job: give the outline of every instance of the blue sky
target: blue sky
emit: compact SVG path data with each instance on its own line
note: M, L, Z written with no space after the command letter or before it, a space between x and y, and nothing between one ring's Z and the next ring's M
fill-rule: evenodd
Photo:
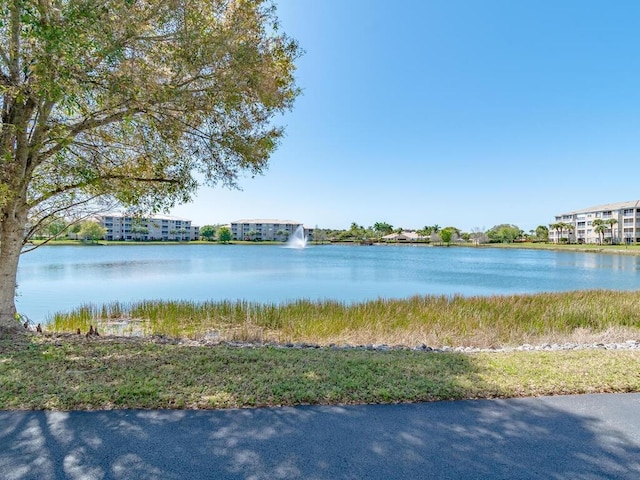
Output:
M276 121L286 127L286 135L264 176L241 178L242 191L202 188L193 203L175 208L172 213L192 219L196 224L225 223L242 218L276 218L296 220L319 228L348 228L353 221L365 226L381 221L403 228L420 228L426 225L455 226L465 231L511 222L526 230L552 222L555 214L599 204L640 199L640 30L640 1L543 0L529 1L499 0L278 0L277 5L283 31L297 39L306 53L298 62L297 81L303 92L292 111Z

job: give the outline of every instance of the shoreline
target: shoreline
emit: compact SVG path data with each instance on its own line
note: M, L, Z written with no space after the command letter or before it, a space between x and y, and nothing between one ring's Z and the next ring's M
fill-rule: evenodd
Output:
M50 331L42 333L37 333L30 328L26 333L35 337L53 341L63 340L114 343L149 343L196 347L208 347L212 348L221 347L243 349L260 349L350 351L360 351L383 352L395 351L445 353L505 353L535 351L557 352L561 351L606 350L612 351L621 350L640 350L640 337L617 341L605 340L606 332L599 335L594 333L594 338L588 342L571 341L566 339L532 344L528 343L513 346L507 345L495 347L477 347L460 345L456 346L449 345L433 346L422 343L415 345L391 344L382 343L374 344L337 344L333 343L325 344L305 342L219 340L209 337L198 339L192 339L184 337L175 337L159 334L146 335L142 334L116 334L109 332L98 335L88 333L82 334Z
M436 245L424 242L375 242L364 244L357 242L349 242L342 241L336 242L309 243L307 247L315 247L335 245L361 247L385 247L389 246L447 248L494 249L510 249L543 250L562 252L624 255L635 256L640 256L640 245L608 245L586 244L578 245L574 244L560 245L549 243L533 243L529 242L513 243L487 243L483 244L461 243L452 243L448 245L440 244ZM61 240L44 243L39 241L29 243L37 248L48 246L70 246L85 247L108 246L187 246L191 245L222 246L234 245L239 246L284 246L287 242L266 241L262 242L246 241L232 241L225 243L198 240L198 241L102 241L95 243L86 243L75 240Z

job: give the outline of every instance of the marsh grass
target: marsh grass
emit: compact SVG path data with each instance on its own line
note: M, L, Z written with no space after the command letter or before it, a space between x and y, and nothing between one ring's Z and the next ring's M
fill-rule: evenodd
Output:
M321 345L335 344L446 345L481 347L511 346L527 343L582 341L619 341L640 337L640 292L626 292L598 290L524 295L477 297L418 296L402 300L381 299L353 304L334 301L313 301L303 300L280 304L265 304L242 301L194 302L145 301L131 304L115 303L101 306L85 305L71 312L56 314L48 326L49 330L60 332L87 331L90 325L97 325L103 331L135 335L162 335L177 338L314 343Z

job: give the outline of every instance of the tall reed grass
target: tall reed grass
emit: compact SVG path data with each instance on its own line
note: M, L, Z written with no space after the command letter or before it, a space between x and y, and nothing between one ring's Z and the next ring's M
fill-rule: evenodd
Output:
M640 337L640 292L624 292L599 290L523 295L479 297L418 296L401 300L382 299L352 304L335 301L317 301L301 300L283 304L255 303L243 301L194 302L182 301L144 301L130 304L84 305L72 312L55 314L48 326L51 330L72 332L79 328L83 331L96 324L101 331L123 334L162 335L179 338L254 341L298 342L322 344L366 344L373 343L395 345L455 345L479 347L493 347L541 342L588 341L617 341Z

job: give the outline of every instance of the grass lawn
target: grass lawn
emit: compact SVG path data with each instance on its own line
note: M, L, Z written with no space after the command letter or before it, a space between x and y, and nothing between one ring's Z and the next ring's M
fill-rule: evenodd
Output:
M527 249L548 250L574 252L597 253L623 254L632 255L640 255L640 244L633 244L629 245L623 244L612 245L584 244L565 244L545 243L519 242L517 243L501 243L483 244L479 246L465 244L462 246L470 246L474 248L496 248L519 249Z
M82 336L30 335L17 340L3 339L0 343L0 409L51 409L174 408L203 409L311 404L384 403L605 392L640 391L640 351L585 350L548 352L442 353L406 351L376 351L323 349L237 348L218 346L193 346L150 339L105 337L89 338Z

